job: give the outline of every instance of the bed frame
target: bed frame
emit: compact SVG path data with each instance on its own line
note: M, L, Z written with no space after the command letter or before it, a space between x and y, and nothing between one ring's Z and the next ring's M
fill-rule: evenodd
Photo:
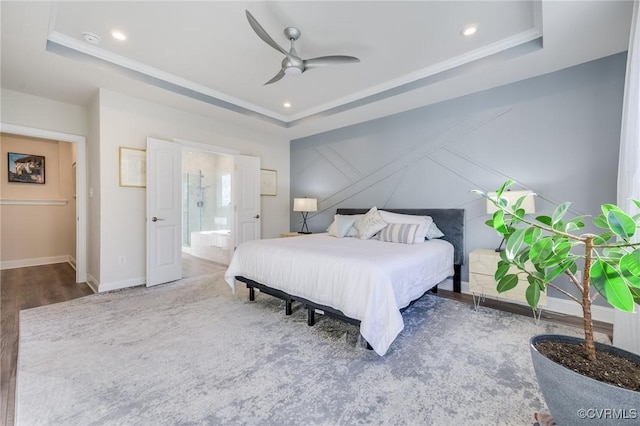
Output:
M461 293L461 267L464 262L464 209L388 209L383 210L401 214L431 216L438 227L446 235L442 238L454 245L454 261L453 292ZM249 301L255 301L255 289L285 301L285 315L292 315L292 303L296 301L302 304L303 308L307 310L307 322L309 326L315 325L315 312L323 314L354 325L359 326L361 321L346 316L340 311L328 306L319 304L300 297L294 296L241 276L235 276L236 280L244 282L249 290ZM370 209L350 208L338 208L336 213L343 215L363 214ZM437 285L430 290L437 293Z

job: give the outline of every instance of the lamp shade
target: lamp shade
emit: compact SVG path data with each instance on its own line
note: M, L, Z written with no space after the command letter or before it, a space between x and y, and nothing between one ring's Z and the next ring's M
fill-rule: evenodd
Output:
M294 198L294 202L293 211L300 212L313 212L317 211L317 199L311 198Z
M517 202L518 199L524 196L527 196L520 207L528 214L535 213L535 204L534 195L532 191L528 190L520 190L518 191L504 191L501 196L501 198L506 198L508 201L508 206L510 207ZM487 199L486 204L486 213L491 214L495 213L498 209L492 202ZM492 197L496 196L496 192L492 192L487 194Z

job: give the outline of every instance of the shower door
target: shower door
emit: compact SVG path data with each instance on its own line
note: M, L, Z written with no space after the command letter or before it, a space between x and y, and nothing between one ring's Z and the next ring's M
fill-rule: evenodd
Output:
M202 184L203 174L201 170L186 172L183 177L183 223L182 242L184 246L191 247L191 232L202 232L204 209L203 189Z

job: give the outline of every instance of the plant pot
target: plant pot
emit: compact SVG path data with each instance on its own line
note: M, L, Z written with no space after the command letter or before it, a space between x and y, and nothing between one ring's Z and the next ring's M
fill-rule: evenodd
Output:
M530 343L533 365L538 383L548 408L557 425L561 426L576 425L612 425L635 424L640 420L640 392L621 388L595 380L575 372L549 359L538 351L535 347L536 343L547 341L574 344L579 344L585 341L581 338L558 335L539 335L531 338ZM596 350L614 354L640 364L640 356L609 345L596 342Z

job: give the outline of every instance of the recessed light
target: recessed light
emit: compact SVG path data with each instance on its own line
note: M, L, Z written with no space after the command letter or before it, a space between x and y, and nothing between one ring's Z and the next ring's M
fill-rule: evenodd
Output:
M111 35L116 39L121 41L125 41L127 39L126 35L122 32L117 30L115 30L111 32Z
M91 44L98 45L101 41L100 37L92 33L88 32L83 32L83 39L87 42Z
M475 25L470 25L466 27L461 31L462 36L463 35L466 36L470 36L476 33L477 31L477 26Z
M291 107L291 103L289 102L284 102L283 106L286 108L290 108Z

